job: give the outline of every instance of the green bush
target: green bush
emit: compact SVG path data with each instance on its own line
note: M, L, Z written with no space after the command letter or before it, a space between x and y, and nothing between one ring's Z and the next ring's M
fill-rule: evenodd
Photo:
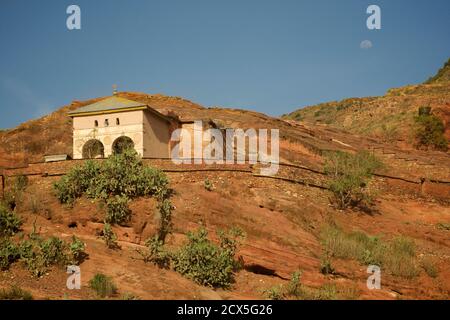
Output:
M85 244L79 239L75 236L72 236L72 241L69 246L70 254L71 255L70 260L71 263L77 265L81 263L86 255L84 251L85 249Z
M202 285L217 287L229 287L233 280L233 274L238 264L235 259L235 255L238 243L237 238L243 234L238 230L227 233L219 233L220 242L219 247L207 239L207 230L201 227L196 233L188 232L188 242L179 250L174 254L173 261L174 270Z
M15 234L19 230L22 223L19 217L13 212L12 212L7 208L0 204L0 237L5 236L11 236Z
M46 266L57 264L63 265L67 263L68 261L66 252L67 248L66 243L62 240L58 238L54 237L50 237L42 242L40 245L42 255Z
M0 300L33 300L32 294L31 293L16 286L12 286L11 288L7 289L1 289L0 292Z
M419 110L419 114L415 118L416 127L415 132L417 143L417 147L420 148L424 147L429 148L430 147L434 149L443 151L447 151L448 147L448 141L444 134L445 132L445 127L441 119L431 113L431 108L427 107L420 107Z
M131 218L131 211L128 206L129 201L128 197L124 195L120 196L117 195L107 200L107 211L105 219L106 222L112 224L122 224L129 221Z
M333 193L335 202L338 208L343 209L349 206L356 206L363 203L366 204L371 202L372 198L367 188L369 182L375 170L382 167L382 163L373 155L365 151L361 151L355 154L346 153L346 152L337 151L326 154L326 160L324 170L330 179L328 185L329 189Z
M18 259L23 262L27 268L34 276L39 277L45 274L50 266L57 265L63 266L70 263L81 262L80 257L84 256L84 244L80 247L79 240L74 237L72 239L72 243L68 244L62 240L55 237L51 237L45 240L37 235L30 235L29 239L21 241L18 245L12 244L9 245L11 254L10 264ZM9 248L7 247L2 245L2 248Z
M146 263L151 262L159 266L160 268L169 269L171 264L172 256L170 252L165 249L163 241L159 240L157 236L155 236L146 240L145 244L148 250L147 252L139 251L138 249L138 253L140 253Z
M123 223L129 221L131 217L131 212L128 207L128 200L140 196L156 196L162 207L167 209L167 204L163 203L170 195L170 191L168 187L169 182L167 176L160 170L144 166L138 155L134 149L130 149L118 154L112 155L102 163L98 163L92 160L86 161L83 166L76 167L71 170L57 182L53 185L57 196L61 203L71 204L83 194L90 198L104 200L107 205L107 213L104 221L110 223Z
M158 240L163 242L164 243L167 235L172 231L172 218L171 213L172 215L173 206L170 200L169 199L165 199L159 202L157 207L159 211L160 215L160 221L158 231Z
M104 226L102 233L103 233L102 236L104 241L108 248L112 249L116 249L120 247L119 246L117 242L117 237L115 233L114 233L110 224L109 223L105 223Z
M270 300L284 300L285 298L284 292L283 291L284 287L281 285L277 285L263 291L263 294Z
M208 191L212 191L214 188L213 184L207 177L204 181L204 188Z
M5 270L9 268L9 266L20 258L20 252L18 246L11 241L10 239L6 238L0 238L0 270Z
M100 164L92 160L87 160L83 166L76 167L71 170L57 182L54 185L57 196L61 203L70 203L84 194L91 198L101 199L105 200L112 196L118 195L132 198L140 196L153 195L160 197L164 197L168 191L168 180L166 175L161 171L155 168L145 167L135 151L131 149L121 154L112 155L105 161Z
M64 176L58 181L54 183L54 189L55 189L57 198L59 199L61 203L72 204L75 200L83 195L93 184L95 179L100 172L101 167L98 163L92 160L88 160L81 166L77 166L73 168ZM97 196L94 194L88 193L88 196L93 197Z
M110 195L125 195L130 198L134 198L139 196L154 195L159 197L166 192L168 185L168 180L165 174L161 171L154 168L144 167L142 161L134 150L130 149L123 153L110 156L102 165L99 174L95 177L88 190L88 193L95 198L107 199Z
M98 296L103 298L112 296L113 295L117 292L117 288L111 278L103 274L99 273L98 273L94 275L94 276L89 282L89 286L95 291Z
M34 276L39 277L45 274L50 266L55 265L66 265L69 261L69 257L67 251L67 246L65 242L55 237L51 237L45 240L37 237L30 240L24 240L19 244L20 260L24 262L27 268Z

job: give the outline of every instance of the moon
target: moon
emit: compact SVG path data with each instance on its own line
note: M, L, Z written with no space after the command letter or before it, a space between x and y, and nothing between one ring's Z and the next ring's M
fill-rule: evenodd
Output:
M360 48L363 49L367 49L365 50L372 48L373 45L371 41L369 40L363 40L360 44Z

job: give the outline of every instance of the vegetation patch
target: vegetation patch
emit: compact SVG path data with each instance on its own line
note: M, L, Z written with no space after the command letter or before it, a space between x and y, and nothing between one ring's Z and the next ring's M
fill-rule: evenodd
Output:
M426 274L432 278L436 278L439 274L439 272L437 266L436 259L432 257L428 256L424 256L426 257L423 257L420 264L426 273Z
M333 202L341 209L351 206L367 205L371 203L373 197L368 186L374 171L382 167L382 163L372 154L365 151L361 151L355 154L352 154L340 151L325 153L326 160L324 170L330 179L328 185L334 197Z
M240 238L244 237L243 233L240 229L234 228L226 232L218 231L219 241L218 245L208 239L208 232L203 227L194 232L188 232L188 242L177 250L169 250L165 248L162 242L156 236L147 240L146 244L148 248L147 252L138 251L146 262L151 262L165 268L171 268L188 278L202 285L214 287L228 288L234 280L234 272L241 267L241 263L235 257Z
M20 218L13 212L8 208L2 204L0 202L0 237L7 236L11 236L18 232L22 223Z
M301 271L297 271L292 274L291 279L288 284L275 286L266 290L263 292L266 297L271 300L329 300L356 299L359 295L358 291L354 288L340 286L330 283L317 288L314 288L303 285L300 281L301 277Z
M431 148L437 150L444 151L448 151L448 141L444 135L445 131L445 126L440 118L433 114L430 107L420 107L418 113L418 114L415 118L416 127L415 130L415 134L418 148Z
M172 191L168 187L169 182L167 177L161 170L144 166L142 160L134 149L128 149L120 153L113 154L105 161L101 163L91 160L86 161L82 166L75 167L54 184L55 193L60 202L71 205L75 200L83 195L93 199L97 199L106 203L105 226L103 236L108 246L116 247L114 236L110 225L117 224L123 224L130 221L132 213L128 206L130 199L142 196L155 196L158 200L158 208L161 220L157 238L164 243L167 234L171 232L171 214L173 207L169 199Z
M8 289L1 289L0 292L0 300L33 300L33 297L31 293L25 290L24 290L17 286L13 286Z
M29 238L16 243L8 236L0 237L0 270L7 270L11 264L17 261L23 262L29 271L35 276L39 277L45 274L50 266L57 265L64 266L70 264L80 264L86 255L84 251L84 243L74 236L71 243L67 243L60 239L55 237L51 237L47 239L43 239L34 231L27 237Z
M204 181L204 188L208 191L212 191L214 188L213 183L208 179L210 178L206 178Z
M321 233L321 240L325 250L331 257L356 260L364 265L377 265L383 268L392 275L407 278L415 278L419 273L415 245L413 241L405 237L400 236L390 241L382 241L379 237L369 236L362 232L345 232L336 226L326 226Z
M123 195L121 196L117 195L107 200L107 211L105 219L106 223L117 224L122 224L129 221L131 218L131 211L128 206L129 200L128 196Z
M110 277L105 275L101 273L98 273L94 275L94 276L89 282L89 284L90 288L94 290L99 297L103 298L110 297L117 293L117 288L116 286Z
M111 225L109 223L105 223L104 226L102 233L102 237L106 244L108 248L113 249L118 249L119 247L118 243L117 242L117 237L113 230L112 229Z

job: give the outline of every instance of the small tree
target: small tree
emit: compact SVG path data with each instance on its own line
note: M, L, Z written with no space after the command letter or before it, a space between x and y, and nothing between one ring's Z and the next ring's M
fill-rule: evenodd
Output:
M119 248L119 246L117 242L117 237L113 230L112 229L111 225L109 223L105 223L104 225L102 238L109 249L115 249Z
M240 264L235 260L235 256L238 244L238 237L242 237L243 233L238 229L234 229L227 233L219 232L220 243L219 247L207 238L208 233L205 228L200 228L196 233L188 233L188 242L177 252L173 255L173 266L176 271L200 284L215 287L227 287L232 283L234 271Z
M430 107L420 107L418 113L418 114L415 118L416 127L415 132L417 143L417 147L419 148L423 147L427 148L431 147L437 150L446 151L448 150L448 141L445 136L445 128L443 123L441 119L434 115L433 115Z
M129 199L126 195L120 196L116 195L115 197L110 198L107 202L107 211L105 219L107 223L116 224L121 224L127 222L131 219L131 211L128 206Z
M339 209L343 209L351 205L355 206L366 200L370 202L371 198L367 190L367 185L374 171L382 166L381 162L373 155L365 151L361 151L355 154L339 151L327 153L324 171L330 178L328 186L334 196L334 200Z

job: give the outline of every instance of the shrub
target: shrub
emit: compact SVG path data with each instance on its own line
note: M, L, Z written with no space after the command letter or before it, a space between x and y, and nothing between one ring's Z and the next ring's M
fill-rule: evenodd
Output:
M27 269L31 272L34 277L40 277L44 275L47 270L46 260L44 259L40 245L41 240L26 240L21 242L19 246L20 254L20 260L26 265Z
M0 237L5 236L11 236L15 234L19 230L22 223L19 217L13 212L12 212L7 208L0 204Z
M127 222L131 219L131 211L128 206L129 200L127 196L119 196L117 195L107 200L107 213L105 219L105 221L111 224L121 224Z
M128 200L136 197L149 195L158 197L159 202L162 202L170 196L170 191L168 187L169 182L166 175L160 170L148 167L144 167L142 161L134 149L128 149L122 153L110 156L108 159L100 164L92 160L86 161L83 166L76 167L71 170L57 182L53 185L57 196L61 203L71 204L78 198L84 194L88 197L102 200L107 202L107 212L105 220L110 223L121 223L129 221L131 216L131 212L128 207Z
M67 263L66 246L65 241L55 237L51 237L44 241L40 245L41 252L44 262L45 266L49 266L51 265L58 264L63 265Z
M33 300L32 294L31 293L16 286L12 286L11 288L7 289L1 289L0 292L0 300Z
M279 286L274 286L268 289L263 291L263 294L270 300L284 300L285 298L283 291L283 287L284 288L282 285L277 285Z
M83 243L75 237L72 238L72 242L68 244L62 240L55 237L51 237L45 240L36 235L30 235L30 239L19 242L18 248L20 259L34 276L39 277L45 274L50 266L55 265L63 266L70 263L81 262L81 257L85 256Z
M117 242L117 237L115 233L114 233L110 224L105 222L102 234L103 239L105 242L108 248L112 249L116 249L120 247L119 246Z
M436 116L432 114L430 107L420 107L419 110L419 114L415 117L415 121L416 125L415 134L417 142L417 147L419 148L423 147L428 148L430 147L436 149L436 150L447 151L448 147L448 141L444 135L445 131L445 127L441 119Z
M369 204L372 199L367 189L368 183L374 171L382 166L381 162L373 155L365 151L361 151L354 155L344 152L338 151L326 154L326 159L324 171L330 178L328 186L333 195L338 208L343 209L349 206L357 206L364 202Z
M16 244L14 244L11 240L7 238L2 238L4 239L0 239L0 270L4 270L8 269L10 265L20 258L20 253L19 249Z
M170 268L171 260L172 258L172 254L164 248L164 243L156 236L146 240L145 244L148 250L148 253L142 252L143 251L138 251L141 255L146 263L151 262L157 265L161 268L165 268L166 269Z
M98 273L94 275L94 276L89 282L89 286L95 291L98 296L103 298L112 296L113 295L117 292L117 288L111 278L103 274L99 273Z
M160 196L167 191L168 180L165 174L160 170L152 168L144 167L142 161L134 149L129 149L122 153L110 156L102 165L99 173L95 178L87 193L96 198L106 199L111 195L125 195L131 198L148 195L153 195Z
M17 191L24 191L28 184L28 177L23 175L18 175L20 176L16 176L14 180L14 189Z
M157 207L159 211L160 215L160 222L158 230L158 240L162 242L164 244L166 237L172 230L173 225L172 224L172 220L171 216L173 208L173 206L169 199L165 199L159 202Z
M331 260L329 254L327 254L321 259L320 272L325 275L330 274L334 274L335 272L335 270L333 266L332 265Z
M61 203L71 204L91 187L94 182L94 180L100 172L101 167L98 163L92 160L87 160L83 166L77 166L73 168L64 176L58 181L54 183L54 189L55 189L57 198L59 199ZM95 194L88 193L88 196L95 197Z
M204 228L200 228L196 233L188 232L188 242L173 256L173 264L176 271L202 285L217 287L227 287L233 282L233 273L237 266L237 262L235 256L237 245L237 237L242 236L241 232L219 233L220 243L219 247L206 238L208 234Z
M213 188L213 184L207 177L204 181L204 188L208 191L212 191L214 187Z
M49 266L56 265L64 265L68 263L69 259L67 251L67 246L65 242L55 237L51 237L46 240L44 240L38 237L35 237L30 240L24 240L19 244L20 260L24 262L27 268L34 276L39 277L45 274Z
M69 246L70 254L71 255L70 262L73 264L77 265L81 263L86 255L84 251L85 249L85 244L79 239L75 236L72 236L72 241Z

